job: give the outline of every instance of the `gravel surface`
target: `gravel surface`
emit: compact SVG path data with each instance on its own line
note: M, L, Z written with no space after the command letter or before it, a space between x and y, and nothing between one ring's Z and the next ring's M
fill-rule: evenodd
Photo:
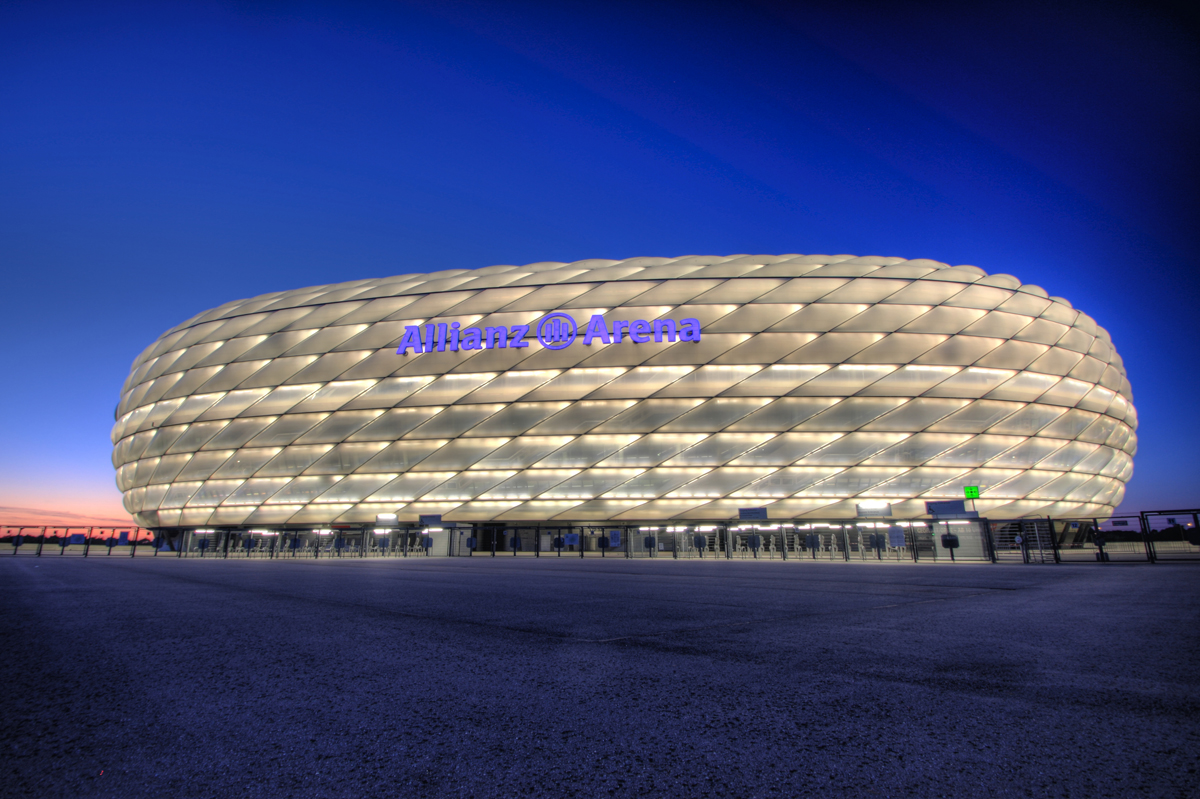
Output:
M18 797L605 797L643 796L1200 797L1200 570L1196 565L1003 566L502 558L310 561L0 558L4 608L0 621L0 795Z

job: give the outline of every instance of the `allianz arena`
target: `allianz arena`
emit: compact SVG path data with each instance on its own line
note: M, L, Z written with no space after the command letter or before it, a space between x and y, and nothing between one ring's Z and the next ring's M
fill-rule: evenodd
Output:
M136 358L116 412L113 461L126 507L139 525L161 531L367 528L388 513L413 526L421 516L474 525L694 525L737 519L742 508L765 508L769 520L852 520L879 506L894 519L923 519L928 501L963 499L965 487L980 488L974 508L987 518L1101 518L1111 515L1131 474L1137 423L1125 370L1106 331L1070 304L1012 276L922 259L812 255L735 255L537 263L397 276L291 290L227 303L170 329Z

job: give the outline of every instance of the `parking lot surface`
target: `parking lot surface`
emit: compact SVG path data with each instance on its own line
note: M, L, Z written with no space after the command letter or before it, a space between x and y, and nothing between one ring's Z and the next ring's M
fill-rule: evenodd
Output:
M33 797L409 797L782 796L1191 797L1200 795L1200 577L1195 565L1004 566L526 558L326 560L0 558L4 610L0 617L0 795Z

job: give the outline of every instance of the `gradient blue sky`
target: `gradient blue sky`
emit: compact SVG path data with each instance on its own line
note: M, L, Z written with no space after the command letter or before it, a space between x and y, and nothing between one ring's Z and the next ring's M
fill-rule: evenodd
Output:
M5 3L0 9L0 263L3 273L0 421L0 522L124 519L110 464L112 411L132 359L165 329L210 306L268 291L406 272L595 257L798 252L923 257L1015 274L1073 302L1108 328L1129 370L1141 421L1135 471L1123 509L1196 506L1200 432L1196 347L1200 76L1196 18L1181 6L1101 3L678 3L134 4Z

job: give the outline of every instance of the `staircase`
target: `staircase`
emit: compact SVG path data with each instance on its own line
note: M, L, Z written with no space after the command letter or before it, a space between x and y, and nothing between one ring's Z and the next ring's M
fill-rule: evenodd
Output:
M991 535L997 562L1047 564L1058 563L1050 521L1046 519L1021 519L1005 521L989 521Z

